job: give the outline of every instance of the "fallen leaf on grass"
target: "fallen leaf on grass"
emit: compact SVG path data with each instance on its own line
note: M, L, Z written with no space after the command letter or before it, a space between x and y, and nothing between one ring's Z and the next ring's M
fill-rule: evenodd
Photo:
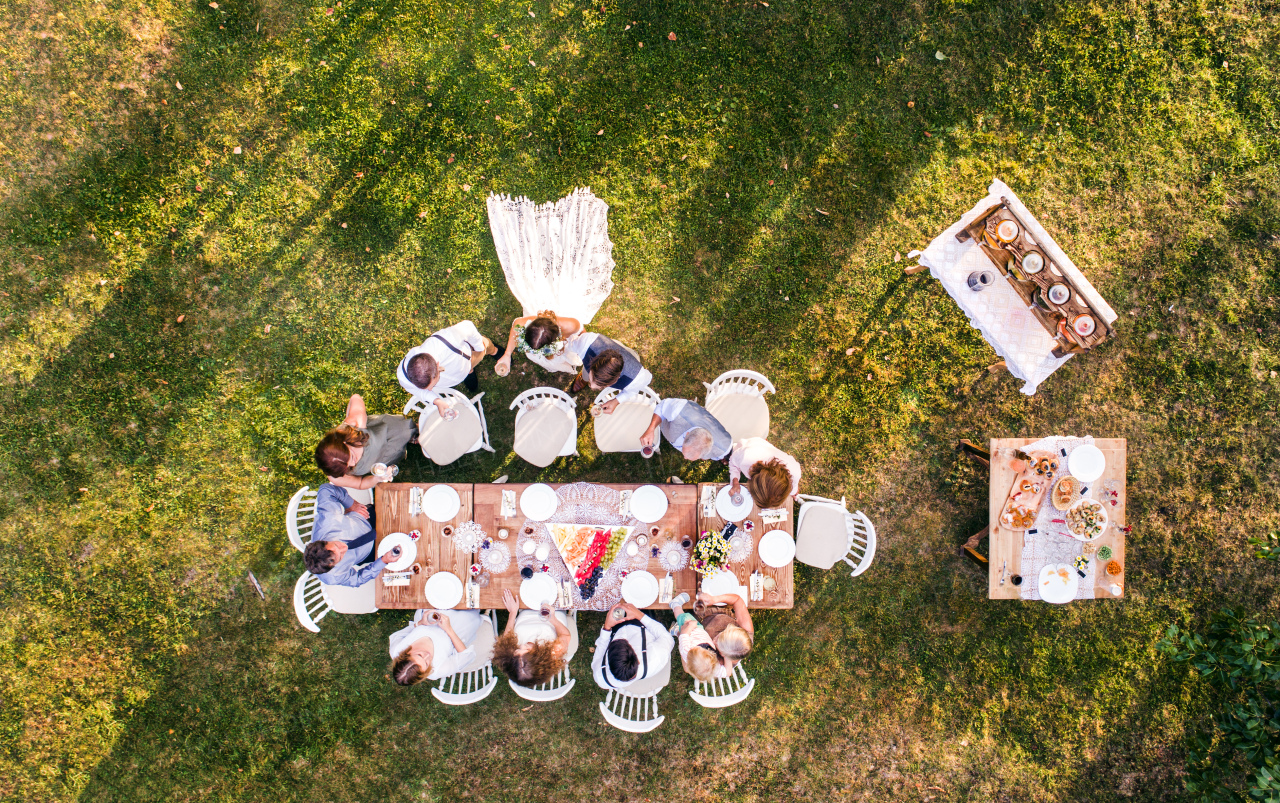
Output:
M177 324L178 323L182 323L183 322L185 318L185 314L180 314L176 319Z
M356 178L362 178L364 177L364 173L362 172L357 172L355 175Z
M157 382L163 385L167 385L170 384L166 381L162 379L156 379Z
M529 10L528 13L531 18L536 17L535 11Z
M681 299L677 296L672 295L672 303L678 303Z
M604 133L604 129L603 128L597 131L597 136L599 136L603 134Z
M823 210L815 207L815 211L816 211L825 216L829 216L830 213Z
M270 332L271 328L271 324L266 324L264 327L264 334L268 334Z
M233 149L233 154L239 155L243 152L241 146L235 146Z
M150 512L154 509L155 505L155 503L152 504L145 509L146 512Z
M936 60L946 60L948 57L940 51L936 51L935 56Z
M345 222L344 222L340 224L342 226L340 227L344 229L348 228L348 224Z
M175 85L176 89L181 90L179 91L183 90L183 85L179 82L175 81Z
M855 351L855 350L852 346L845 351L846 356L852 356Z
M894 256L894 262L896 263L901 261L901 255L899 252L895 251Z
M88 492L89 489L86 487L80 487L78 490L81 492Z
M668 35L668 39L672 41L676 41L677 40L677 36L674 32L670 32Z
M334 14L334 10L333 8L330 8L326 9L326 16L330 16Z
M259 470L263 472L267 472L269 469L266 467L259 467Z

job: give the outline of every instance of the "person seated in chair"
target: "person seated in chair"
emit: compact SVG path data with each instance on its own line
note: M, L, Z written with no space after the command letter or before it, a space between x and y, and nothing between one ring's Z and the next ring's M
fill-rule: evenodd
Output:
M345 489L330 483L324 483L317 491L315 520L310 542L304 550L304 565L324 584L358 587L380 574L387 564L382 558L361 566L374 556L375 533L367 506L355 501ZM395 547L388 554L392 562L399 557L400 547Z
M610 387L618 390L618 395L603 404L603 414L612 414L619 404L635 400L641 391L648 387L653 376L641 363L638 354L628 347L598 333L586 332L567 343L566 350L575 355L582 364L582 368L568 392L575 395L587 388L598 392Z
M732 437L726 428L705 408L692 401L672 398L662 400L657 406L649 426L640 438L641 446L651 447L655 444L654 430L660 427L662 434L672 446L680 449L686 460L723 460L731 454Z
M605 626L597 640L592 661L593 679L602 689L624 689L641 680L656 676L668 664L675 639L661 624L628 603L622 601L607 614Z
M410 686L428 679L442 679L462 671L474 661L476 655L473 643L485 618L478 610L431 611L418 609L408 625L390 636L390 655L394 661L389 672L394 682L402 686Z
M503 600L509 615L506 628L495 644L493 662L512 680L521 686L534 687L548 682L563 670L572 656L569 650L572 640L572 634L567 625L567 619L563 611L554 611L549 607L539 611L518 609L518 602L510 589L503 589Z
M740 477L745 475L747 488L755 502L763 509L779 508L786 504L791 504L798 493L801 468L795 458L774 447L762 438L754 437L745 439L734 445L729 461L729 474L732 494L738 494L740 489Z
M397 368L397 378L401 386L414 398L434 404L442 415L449 407L439 394L439 390L454 387L461 383L471 393L477 393L479 385L474 370L485 357L501 359L503 352L488 339L480 334L474 323L467 320L432 334L420 345L410 350Z
M381 463L389 466L399 463L406 455L406 447L416 436L416 429L411 420L403 416L390 414L369 416L361 395L355 394L349 400L345 418L340 425L327 433L317 446L314 455L317 465L328 477L332 484L351 489L367 489L380 482L390 479L390 475L378 476L371 474L374 465Z

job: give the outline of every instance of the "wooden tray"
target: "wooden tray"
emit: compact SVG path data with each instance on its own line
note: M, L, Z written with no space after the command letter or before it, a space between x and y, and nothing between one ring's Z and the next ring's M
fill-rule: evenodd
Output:
M1051 490L1053 483L1053 473L1047 476L1036 474L1036 463L1043 458L1058 459L1054 453L1045 451L1027 453L1031 460L1027 467L1015 477L1001 510L1000 524L1011 531L1020 532L1031 526L1046 496ZM1030 522L1024 526L1015 521L1010 523L1004 519L1012 505L1016 505L1030 512ZM1033 486L1034 490L1027 490L1028 485Z

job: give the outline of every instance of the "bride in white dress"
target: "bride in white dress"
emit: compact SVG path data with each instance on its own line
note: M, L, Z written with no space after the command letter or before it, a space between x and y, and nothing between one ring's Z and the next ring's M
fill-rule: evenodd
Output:
M557 201L538 205L524 197L491 194L487 201L489 219L497 253L510 289L522 305L523 315L513 321L505 353L495 369L499 375L509 374L513 352L522 351L535 363L548 370L576 373L581 367L579 358L565 350L565 343L582 333L612 290L612 245L607 232L608 205L584 187Z

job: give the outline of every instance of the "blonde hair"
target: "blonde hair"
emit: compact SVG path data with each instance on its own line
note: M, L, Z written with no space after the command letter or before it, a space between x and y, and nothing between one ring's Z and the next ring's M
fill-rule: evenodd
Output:
M717 649L726 659L741 660L749 654L753 646L752 636L743 628L735 623L725 627L715 640Z
M714 440L712 435L708 430L701 428L696 428L689 431L681 448L683 453L685 449L694 448L698 456L692 459L700 459L705 456L710 452Z
M712 680L715 670L720 664L718 657L714 652L703 647L693 647L688 650L683 663L687 673L697 680L704 682Z
M395 659L391 668L391 674L394 682L402 686L412 686L424 680L429 676L431 669L430 662L425 670L410 656L410 652L407 647Z

